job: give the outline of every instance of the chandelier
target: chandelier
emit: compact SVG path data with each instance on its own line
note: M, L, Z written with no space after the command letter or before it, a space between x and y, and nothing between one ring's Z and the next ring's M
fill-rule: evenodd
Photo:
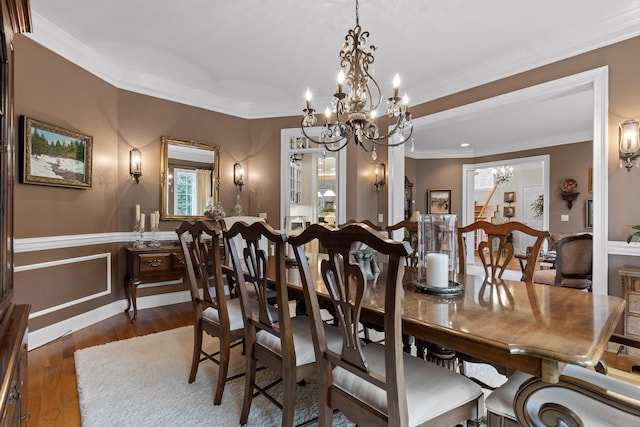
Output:
M306 106L301 125L302 132L310 141L323 146L326 150L334 152L343 149L351 139L372 156L373 161L377 159L376 146L396 147L403 144L411 137L413 129L411 121L411 114L408 110L408 98L406 93L402 99L398 95L400 80L397 73L393 80L393 96L388 98L386 112L389 117L397 119L394 127L385 135L381 135L376 120L376 110L382 101L382 93L370 70L374 62L375 46L366 47L369 32L363 31L359 24L359 2L356 0L356 26L347 32L342 49L339 53L340 63L337 92L333 96L332 108L327 107L325 113L325 123L322 127L319 138L308 135L306 129L317 124L316 112L311 106L311 92L307 88L306 97ZM399 139L398 143L390 143L388 139L397 134ZM411 140L411 151L413 151L413 140Z
M502 166L492 170L494 176L495 184L498 185L508 182L513 175L513 167L509 166Z

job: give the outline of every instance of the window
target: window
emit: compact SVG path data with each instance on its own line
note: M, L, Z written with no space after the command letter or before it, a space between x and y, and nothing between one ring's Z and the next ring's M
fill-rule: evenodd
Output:
M197 207L197 197L196 174L194 170L179 169L177 167L174 171L175 177L175 186L174 209L175 214L182 216L196 215Z

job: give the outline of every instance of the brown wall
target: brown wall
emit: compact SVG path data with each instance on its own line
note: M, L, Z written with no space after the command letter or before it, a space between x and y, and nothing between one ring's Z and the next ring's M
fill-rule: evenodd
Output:
M221 146L221 200L228 213L235 202L235 190L232 184L232 164L237 161L244 163L248 181L242 196L245 213L267 212L270 223L277 225L281 215L279 208L280 128L297 128L300 117L247 120L117 89L24 37L17 36L15 42L15 112L91 135L94 139L93 188L81 190L17 184L15 190L15 238L59 236L125 232L131 230L134 204L141 204L143 212L155 211L159 204L159 174L160 136L165 135L193 139ZM623 240L629 232L629 225L639 223L640 199L631 191L640 184L640 170L619 169L617 159L617 126L623 120L640 116L640 81L637 77L640 57L627 54L640 50L640 37L626 41L413 107L414 117L419 117L602 66L609 65L609 240ZM113 254L113 290L111 295L70 307L36 319L30 325L32 330L124 297L121 285L123 268L122 243L23 253L16 255L16 266L106 252ZM371 191L373 165L352 143L349 148L349 182L358 184L349 186L347 217L376 220L377 212L386 213L387 185L379 194ZM43 283L50 283L44 269L37 272L16 272L15 277L15 299L17 303L30 302L36 307L50 307ZM415 167L415 182L426 182L430 188L461 188L461 174L455 172L464 161L456 160L450 165L437 165L439 161L429 161L430 167ZM99 274L94 264L68 271L69 277L50 286L59 295L69 295L69 299L83 295L93 278L86 275ZM128 152L131 147L140 147L143 153L144 177L139 185L133 184L128 175ZM612 266L625 262L640 264L635 258L611 256ZM610 269L612 294L620 294L614 271ZM414 197L419 207L425 190L414 187ZM452 212L461 213L461 199L453 199ZM162 230L171 230L176 223L161 223ZM379 150L379 161L386 161L386 152ZM551 186L557 185L559 178L552 177Z

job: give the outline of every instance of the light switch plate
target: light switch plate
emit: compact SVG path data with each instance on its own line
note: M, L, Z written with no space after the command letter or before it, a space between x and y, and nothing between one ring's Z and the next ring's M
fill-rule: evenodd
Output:
M561 222L565 222L569 221L569 215L561 215L561 219L560 220Z
M384 214L380 213L378 215L378 222L380 223L384 222Z

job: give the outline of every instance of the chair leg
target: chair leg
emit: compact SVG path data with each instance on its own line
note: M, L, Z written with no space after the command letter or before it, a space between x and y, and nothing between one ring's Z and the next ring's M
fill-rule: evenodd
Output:
M295 368L292 370L285 369L282 376L283 382L282 418L282 427L292 427L294 418L296 398L296 387Z
M194 340L192 362L191 369L189 378L188 382L192 384L195 380L200 360L201 349L202 347L203 331L198 323L194 327Z
M246 352L245 359L246 363L245 374L245 382L243 403L240 420L240 424L244 425L247 423L252 401L253 396L256 373L255 346L255 338L253 339L245 339L245 348Z
M427 344L425 341L416 338L415 340L416 350L416 357L420 358L421 359L425 359L426 353Z
M216 390L214 398L214 405L220 405L227 377L230 359L230 343L228 338L220 338L219 368L218 378L217 383Z
M333 410L328 405L328 394L326 377L330 375L330 370L323 368L324 372L322 370L318 374L318 401L317 405L318 417L318 427L331 427L333 422Z
M408 335L403 334L402 337L403 347L403 351L410 354L411 353L412 341L412 337Z

